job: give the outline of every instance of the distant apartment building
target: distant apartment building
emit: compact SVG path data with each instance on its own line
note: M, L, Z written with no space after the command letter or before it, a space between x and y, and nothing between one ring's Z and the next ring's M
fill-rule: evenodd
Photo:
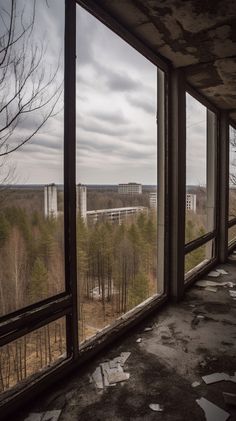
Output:
M149 195L149 205L151 209L156 209L157 207L157 192L150 192Z
M142 194L142 184L134 183L129 183L125 184L119 184L118 187L118 193L120 194L129 195L133 195Z
M79 184L76 187L76 210L84 220L86 220L87 214L87 188L85 185Z
M54 184L45 185L44 188L44 212L45 218L50 218L52 217L57 218L58 214L57 199L57 188L55 184L53 183Z
M140 214L141 213L147 213L147 207L137 206L135 207L125 207L121 208L105 209L87 211L87 222L90 223L95 223L99 222L106 221L113 223L117 223L120 224L126 221L127 221L130 216L136 216Z
M195 214L196 212L196 194L192 194L188 193L186 195L186 210L189 210L194 212Z

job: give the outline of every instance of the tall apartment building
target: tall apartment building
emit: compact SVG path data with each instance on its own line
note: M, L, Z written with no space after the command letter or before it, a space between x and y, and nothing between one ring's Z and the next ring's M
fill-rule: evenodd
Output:
M44 212L45 218L49 218L52 217L57 218L58 214L57 199L57 188L55 184L53 182L52 184L46 185L44 187Z
M156 209L157 207L157 192L150 192L149 195L149 205L151 209Z
M142 194L142 184L136 183L125 183L123 184L119 184L118 187L118 193L121 194L131 195Z
M195 214L196 212L196 194L192 194L188 193L186 195L186 210L190 210L194 212Z
M81 184L78 184L76 187L76 207L77 213L79 213L84 220L86 220L87 214L87 187Z

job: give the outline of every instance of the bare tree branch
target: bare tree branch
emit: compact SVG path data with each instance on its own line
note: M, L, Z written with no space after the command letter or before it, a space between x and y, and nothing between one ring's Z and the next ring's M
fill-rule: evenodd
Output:
M11 0L11 6L9 11L2 7L0 11L0 18L4 27L3 32L0 36L0 89L1 93L0 106L0 157L6 156L17 150L32 139L46 123L48 119L57 114L57 105L59 105L61 96L63 89L63 82L57 80L60 70L60 54L56 67L53 72L46 68L45 60L47 49L44 41L36 43L33 38L33 30L35 25L36 5L37 0L33 0L31 4L31 16L26 12L24 6L20 12L16 9L18 4L16 0ZM28 134L23 134L21 127L27 116L35 125ZM45 3L49 7L48 2Z

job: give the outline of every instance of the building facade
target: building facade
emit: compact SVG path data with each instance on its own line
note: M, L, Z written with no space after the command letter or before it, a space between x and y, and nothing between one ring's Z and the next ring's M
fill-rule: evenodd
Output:
M186 210L189 210L194 212L195 214L196 212L196 194L192 194L188 193L186 195Z
M147 207L137 206L135 207L125 207L121 208L105 209L87 211L87 222L90 223L95 223L99 222L106 221L113 223L117 223L120 224L126 221L132 216L136 216L141 213L147 213Z
M53 218L51 217L57 218L58 214L57 199L57 188L55 184L53 182L52 184L46 185L44 187L44 214L45 218Z
M86 220L87 214L87 188L85 185L79 184L76 187L76 206L77 214L78 212L83 219L84 220Z
M119 184L118 187L118 192L119 194L132 195L142 194L142 184L136 183L127 183L125 184Z
M150 209L157 209L157 192L150 192L149 195L149 203Z

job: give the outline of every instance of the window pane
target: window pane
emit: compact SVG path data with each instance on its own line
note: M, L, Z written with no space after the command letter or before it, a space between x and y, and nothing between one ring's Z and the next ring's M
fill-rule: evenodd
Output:
M231 126L230 125L229 134L229 220L236 217L236 130Z
M157 100L157 68L83 9L77 6L77 183L82 183L77 185L77 238L79 299L80 313L80 340L84 340L115 320L121 315L152 296L162 292L162 279L158 279L157 254L157 194L157 127L156 122Z
M50 367L61 358L66 358L66 342L65 319L61 318L14 341L0 348L0 392L3 392L25 380L32 375L42 371L42 369Z
M190 95L186 93L186 218L185 241L187 243L203 235L207 230L207 214L206 210L207 202L207 191L206 187L207 177L207 131L206 108L199 102Z
M14 35L20 39L5 53L10 60L7 67L0 67L1 76L5 79L3 104L5 111L0 113L1 122L5 128L1 134L0 153L12 152L0 159L0 295L0 316L9 313L58 293L64 290L63 213L63 91L64 0L52 0L37 2L34 10L34 2L18 1L13 3L15 7L13 14ZM10 12L11 2L5 2L4 7ZM8 16L6 12L6 26L9 26ZM3 25L0 31L6 30Z
M236 225L233 226L228 229L228 242L229 244L234 242L235 240L236 242Z
M215 253L215 247L214 245L215 243L212 239L211 241L193 251L189 253L185 256L185 280L188 280L192 273L196 271L201 269L206 264L210 262L213 257L214 259Z

